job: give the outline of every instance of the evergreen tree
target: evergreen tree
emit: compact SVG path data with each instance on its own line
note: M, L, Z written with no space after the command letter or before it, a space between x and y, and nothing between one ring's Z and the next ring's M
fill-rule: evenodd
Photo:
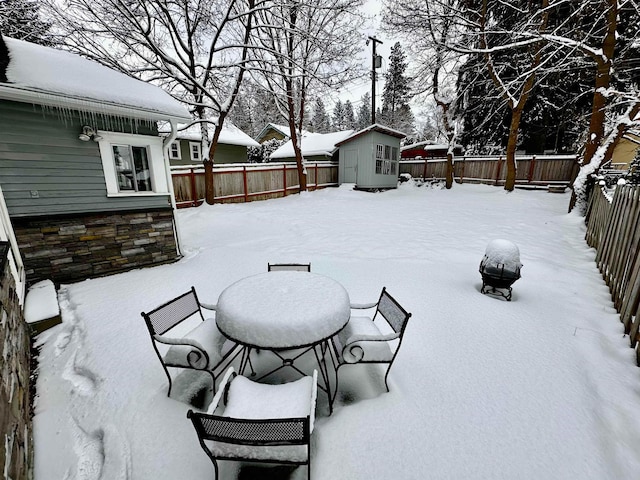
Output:
M327 133L331 131L331 124L329 116L327 115L324 103L320 98L316 98L313 115L311 122L311 130L315 132L322 133Z
M333 130L339 131L347 129L345 119L345 112L344 107L342 101L338 99L335 104L333 114Z
M357 111L356 122L355 126L356 130L361 130L371 125L371 96L367 91L361 98L361 102L359 107Z
M56 43L49 31L51 26L50 22L43 21L40 16L40 6L38 2L34 0L0 0L0 34L10 37L23 40L30 42L47 46L52 46Z
M350 100L346 100L344 107L344 115L345 129L354 129L356 124L354 111L353 106Z
M408 103L411 97L410 79L405 74L408 65L406 59L406 55L402 49L398 41L391 49L389 60L389 68L385 75L385 83L383 92L380 122L392 128L409 133L413 131L414 118Z

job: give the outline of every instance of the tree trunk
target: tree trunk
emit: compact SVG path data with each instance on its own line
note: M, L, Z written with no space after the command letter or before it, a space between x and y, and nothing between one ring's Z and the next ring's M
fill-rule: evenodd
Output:
M608 7L607 18L607 33L603 41L602 50L602 55L594 57L597 65L591 116L587 141L582 163L584 165L589 164L592 160L598 148L603 140L604 135L605 109L607 100L603 92L610 86L612 61L615 52L617 20L618 11L617 6L617 0L607 0Z
M506 160L507 170L504 189L508 191L513 191L515 187L515 183L517 171L517 166L515 157L517 146L519 125L522 113L522 108L517 108L512 111L512 115L506 152Z
M454 157L453 153L450 148L447 154L446 177L445 181L445 185L446 189L451 189L453 184L454 174Z

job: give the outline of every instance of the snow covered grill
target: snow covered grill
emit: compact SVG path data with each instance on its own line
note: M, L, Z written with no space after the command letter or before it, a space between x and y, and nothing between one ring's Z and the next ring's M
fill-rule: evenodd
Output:
M501 239L497 239L491 241L486 248L484 256L480 264L479 269L483 281L481 293L489 293L501 296L510 302L512 295L512 284L521 277L520 271L522 266L517 245L510 241Z

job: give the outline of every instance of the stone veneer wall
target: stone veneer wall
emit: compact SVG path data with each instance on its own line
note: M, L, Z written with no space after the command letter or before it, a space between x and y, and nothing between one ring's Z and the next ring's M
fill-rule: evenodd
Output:
M20 303L15 291L14 279L7 264L4 271L0 271L0 352L0 420L0 473L3 480L27 480L33 477L33 466L32 414L30 399L30 339Z
M177 259L177 250L175 242L173 213L171 209L137 212L116 212L42 218L11 218L25 266L28 284L48 278L57 283L76 281L150 265L168 262Z

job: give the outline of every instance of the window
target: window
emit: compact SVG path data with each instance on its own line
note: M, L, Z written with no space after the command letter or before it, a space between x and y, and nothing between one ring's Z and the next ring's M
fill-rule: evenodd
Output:
M165 151L163 147L163 141L160 137L154 136L100 131L99 147L108 197L159 195L169 195L165 162Z
M143 147L126 145L112 145L113 154L119 191L152 191L150 171L147 148Z
M197 142L190 142L190 148L191 160L195 162L199 162L202 160L201 149L201 144Z
M375 173L385 175L396 175L397 170L398 152L398 148L387 145L377 144L376 147L376 162Z
M179 141L176 141L171 143L169 150L169 158L173 160L180 160L181 158L181 154Z

